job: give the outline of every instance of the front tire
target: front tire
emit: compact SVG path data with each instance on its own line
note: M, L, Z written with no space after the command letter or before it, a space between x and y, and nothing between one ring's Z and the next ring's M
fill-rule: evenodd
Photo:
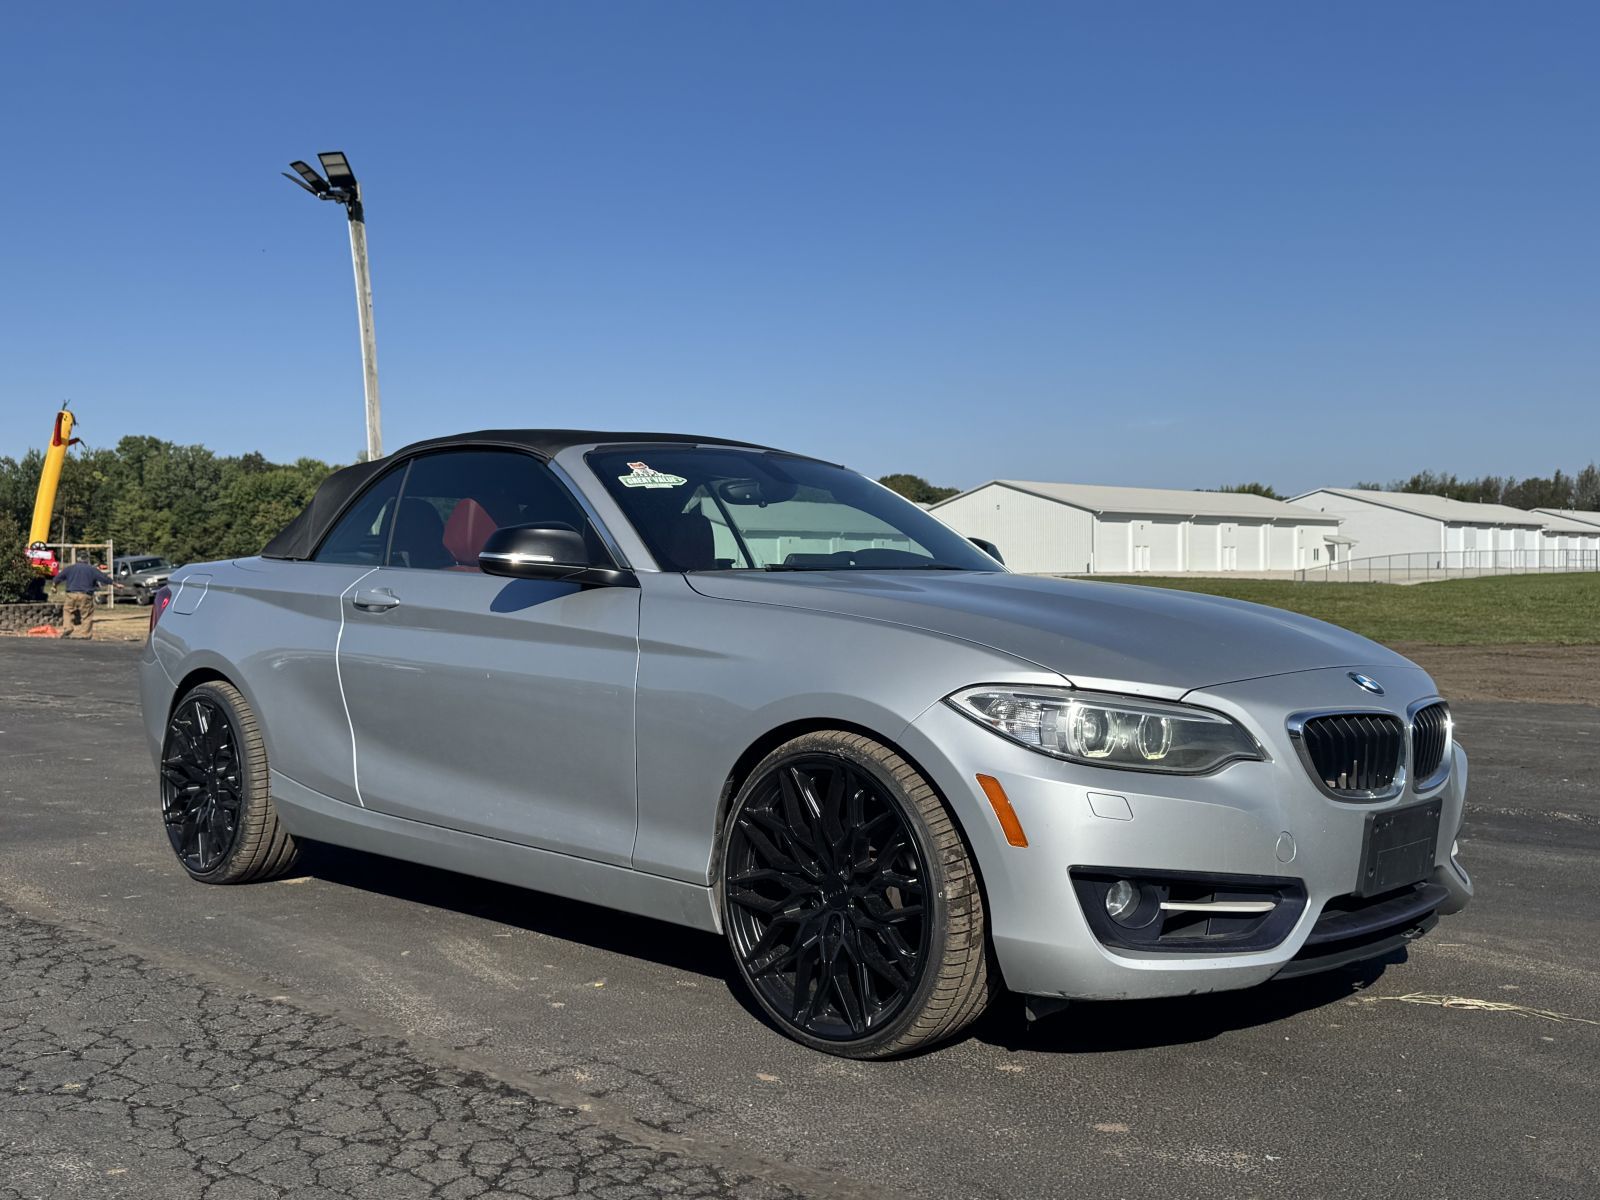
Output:
M837 730L803 735L774 750L755 768L733 802L725 827L719 893L725 927L741 976L763 1010L791 1038L826 1053L864 1059L888 1057L948 1040L982 1013L991 993L985 914L976 868L951 815L928 781L894 751L864 736Z
M241 692L226 682L212 680L188 690L173 708L163 743L160 772L162 818L173 850L190 877L206 883L242 883L275 878L289 872L298 857L295 843L279 820L269 794L267 756L257 720Z

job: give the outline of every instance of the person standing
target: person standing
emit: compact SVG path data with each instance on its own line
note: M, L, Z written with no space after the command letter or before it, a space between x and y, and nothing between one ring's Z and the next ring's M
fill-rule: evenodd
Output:
M89 562L75 562L60 570L56 578L66 591L63 615L62 637L72 637L76 633L91 641L96 602L94 593L97 588L111 586L113 580Z

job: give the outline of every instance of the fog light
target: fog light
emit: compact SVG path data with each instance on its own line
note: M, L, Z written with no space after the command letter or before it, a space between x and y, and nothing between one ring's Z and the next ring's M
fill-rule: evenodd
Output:
M1118 880L1111 884L1106 893L1104 902L1107 913L1119 923L1132 916L1138 906L1140 898L1140 891L1132 882L1125 880Z

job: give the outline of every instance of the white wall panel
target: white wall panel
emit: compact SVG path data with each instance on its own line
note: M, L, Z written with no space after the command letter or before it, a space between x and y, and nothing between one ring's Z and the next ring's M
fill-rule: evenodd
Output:
M1265 570L1290 570L1299 566L1296 560L1297 532L1298 527L1274 524L1267 529L1268 556Z
M1344 518L1338 532L1357 540L1350 552L1352 558L1422 551L1437 551L1444 548L1444 522L1329 492L1319 491L1297 499L1291 503Z
M1097 520L1096 525L1096 543L1095 572L1100 573L1126 574L1133 572L1132 537L1131 520L1111 518Z
M933 508L932 514L966 537L978 537L995 543L1012 570L1035 573L1084 573L1092 569L1094 533L1090 513L998 484L988 484Z
M1220 552L1219 520L1198 519L1190 523L1187 528L1188 548L1187 552L1188 570L1193 571L1218 571L1220 567Z

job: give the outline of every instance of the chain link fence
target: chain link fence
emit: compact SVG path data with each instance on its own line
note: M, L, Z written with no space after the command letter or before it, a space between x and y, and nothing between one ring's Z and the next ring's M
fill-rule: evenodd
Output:
M1594 549L1517 549L1414 552L1356 558L1297 570L1296 579L1302 582L1377 582L1404 583L1515 574L1554 573L1600 571L1600 548Z

